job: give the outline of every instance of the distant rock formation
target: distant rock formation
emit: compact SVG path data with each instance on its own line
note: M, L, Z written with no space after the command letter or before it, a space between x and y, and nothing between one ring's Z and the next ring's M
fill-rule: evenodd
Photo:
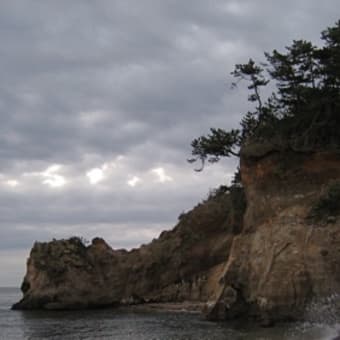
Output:
M149 302L205 302L209 299L215 299L214 292L230 248L236 227L242 223L242 215L231 214L232 204L229 195L217 195L203 203L199 204L189 213L181 214L178 225L172 231L164 231L158 239L131 251L121 250L113 250L101 239L95 238L88 247L77 237L66 240L56 240L45 243L36 242L31 251L27 264L27 271L22 285L23 299L12 307L16 309L73 309L144 303Z
M247 201L247 209L244 215L238 213L230 193L218 194L195 207L191 212L181 215L179 223L173 230L163 232L158 239L131 251L113 250L101 239L94 239L91 245L85 246L78 238L34 244L27 265L27 272L22 285L23 299L12 307L19 309L55 309L82 308L144 303L193 301L206 303L205 313L210 320L217 320L244 317L254 318L267 325L277 320L294 320L303 318L305 308L311 300L324 297L340 291L340 154L336 152L303 153L259 147L251 149L243 148L241 160L241 175Z

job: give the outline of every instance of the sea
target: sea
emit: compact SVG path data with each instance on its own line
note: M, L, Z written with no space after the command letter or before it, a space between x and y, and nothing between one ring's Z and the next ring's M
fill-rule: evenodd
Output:
M63 340L74 339L90 340L97 339L138 340L239 340L271 340L291 339L295 340L333 339L340 334L340 326L332 308L334 297L315 305L311 310L311 320L307 322L294 324L283 324L270 328L265 328L241 322L235 323L206 321L200 314L184 311L164 312L112 309L73 311L14 311L10 309L11 305L19 300L21 296L20 290L16 288L0 288L0 340L7 340L30 339L30 340L47 339ZM325 314L323 318L320 314Z

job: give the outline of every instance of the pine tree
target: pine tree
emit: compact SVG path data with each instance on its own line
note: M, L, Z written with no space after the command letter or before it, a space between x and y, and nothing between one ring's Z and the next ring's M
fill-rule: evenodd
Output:
M246 64L237 64L232 74L236 79L234 87L241 81L247 80L250 93L247 100L256 104L254 110L247 112L241 120L239 129L228 131L212 128L207 136L202 136L192 141L192 158L188 161L193 162L200 160L202 164L198 171L202 170L206 160L210 162L217 162L222 157L239 156L241 148L249 142L260 141L274 142L273 140L285 141L285 147L300 151L311 151L327 148L340 148L340 19L335 25L322 32L321 38L324 42L324 46L320 48L305 40L294 40L291 46L286 47L284 54L275 50L271 53L265 53L267 63L259 66L251 58ZM267 85L269 81L265 75L266 70L277 89L265 102L261 96L261 88Z

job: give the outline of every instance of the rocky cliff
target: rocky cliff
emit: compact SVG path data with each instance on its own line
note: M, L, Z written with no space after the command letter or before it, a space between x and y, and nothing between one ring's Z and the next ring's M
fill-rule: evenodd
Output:
M215 299L215 287L220 277L223 265L227 259L234 235L242 223L242 214L237 214L232 206L236 204L228 193L223 192L215 195L186 214L181 214L178 225L172 231L164 231L158 239L131 251L111 249L102 239L97 238L93 240L91 245L87 246L77 237L66 240L56 240L45 243L35 243L31 251L27 264L27 272L22 285L23 299L12 307L16 309L67 309L109 306L123 304L134 304L148 302L205 302L209 299ZM242 201L242 192L239 197Z
M276 320L294 320L303 318L306 307L311 300L329 296L340 291L340 154L335 152L299 153L287 150L268 150L263 153L257 152L256 148L244 148L241 160L241 173L248 204L244 219L244 227L242 233L234 237L230 253L223 272L218 299L210 307L207 314L210 319L222 319L243 316L255 317L266 324Z
M243 147L241 161L241 174L248 208L243 216L238 188L237 194L228 192L216 195L182 216L177 226L171 231L163 232L158 239L131 251L113 250L101 239L94 239L91 245L85 246L78 238L34 244L27 264L27 271L22 287L24 298L13 308L77 308L134 303L194 301L207 303L206 314L211 320L244 317L255 318L266 323L277 320L290 320L303 318L305 308L311 300L327 296L340 291L340 154L336 152L318 152L305 153L252 147Z

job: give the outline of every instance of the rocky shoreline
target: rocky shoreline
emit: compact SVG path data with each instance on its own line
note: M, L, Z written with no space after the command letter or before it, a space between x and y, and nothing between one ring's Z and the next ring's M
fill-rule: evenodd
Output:
M152 303L139 304L135 305L125 306L120 306L119 309L124 310L140 312L171 312L190 313L201 314L205 307L205 303L201 302L196 302L196 303L189 301L183 301L185 302Z

